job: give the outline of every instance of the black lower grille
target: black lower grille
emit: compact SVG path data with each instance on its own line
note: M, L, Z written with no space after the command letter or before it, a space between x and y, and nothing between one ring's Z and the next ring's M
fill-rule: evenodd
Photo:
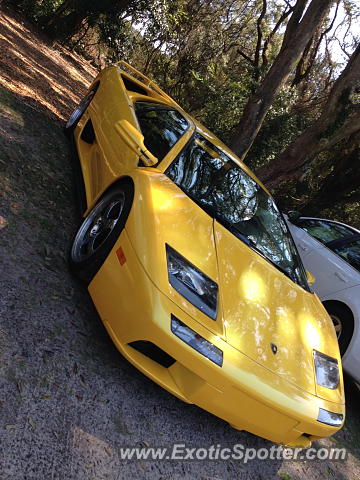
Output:
M151 342L142 340L141 341L137 341L129 343L128 345L162 366L168 368L175 363L176 360L161 349L156 345Z
M96 137L95 136L95 132L93 126L92 121L89 119L86 124L82 131L81 135L81 139L87 143L90 144L94 143Z

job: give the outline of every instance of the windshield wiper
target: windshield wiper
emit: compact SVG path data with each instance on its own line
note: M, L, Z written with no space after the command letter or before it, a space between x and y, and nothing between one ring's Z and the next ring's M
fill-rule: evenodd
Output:
M204 210L214 219L219 223L222 225L234 235L241 240L246 244L249 246L254 246L256 245L254 241L249 237L238 230L232 223L227 220L223 218L219 217L215 210L214 210L210 207L202 205L201 205Z

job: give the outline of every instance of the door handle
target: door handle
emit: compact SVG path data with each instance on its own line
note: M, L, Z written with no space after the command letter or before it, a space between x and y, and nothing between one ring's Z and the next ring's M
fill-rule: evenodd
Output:
M301 242L300 241L299 246L303 251L308 251L309 249L309 247L304 243Z
M335 271L334 273L337 278L346 283L348 282L348 280L346 276L340 272L339 271Z

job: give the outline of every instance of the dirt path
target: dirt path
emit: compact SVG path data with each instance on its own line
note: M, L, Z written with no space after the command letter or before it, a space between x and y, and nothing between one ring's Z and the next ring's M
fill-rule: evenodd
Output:
M224 422L193 406L184 404L147 379L124 360L113 346L99 320L85 289L69 275L66 264L66 253L78 220L76 212L68 147L62 132L62 123L83 93L95 72L89 64L57 46L53 46L18 15L2 7L0 22L0 218L0 474L1 480L54 479L64 480L141 478L160 479L303 479L360 479L360 428L358 399L351 390L348 396L348 417L346 427L332 439L315 443L316 449L326 445L347 446L350 455L345 462L315 461L311 462L253 461L246 465L235 461L121 461L119 451L122 446L167 446L178 443L201 447L219 444L224 447L240 444L249 447L270 447L270 443L246 433L235 431Z

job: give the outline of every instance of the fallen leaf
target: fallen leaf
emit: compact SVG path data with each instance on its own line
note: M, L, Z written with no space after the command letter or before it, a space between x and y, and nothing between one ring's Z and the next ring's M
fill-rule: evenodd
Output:
M7 220L4 217L0 216L0 229L1 229L5 228L8 224Z
M110 458L112 455L112 451L111 453L110 449L105 446L104 445L104 450Z
M14 203L10 205L10 208L12 212L16 214L20 209L21 208L19 204L15 203Z
M4 427L8 430L12 430L17 428L16 427L15 425L6 425L6 427Z
M31 426L34 430L36 429L36 425L35 421L31 418L30 417L28 421Z

